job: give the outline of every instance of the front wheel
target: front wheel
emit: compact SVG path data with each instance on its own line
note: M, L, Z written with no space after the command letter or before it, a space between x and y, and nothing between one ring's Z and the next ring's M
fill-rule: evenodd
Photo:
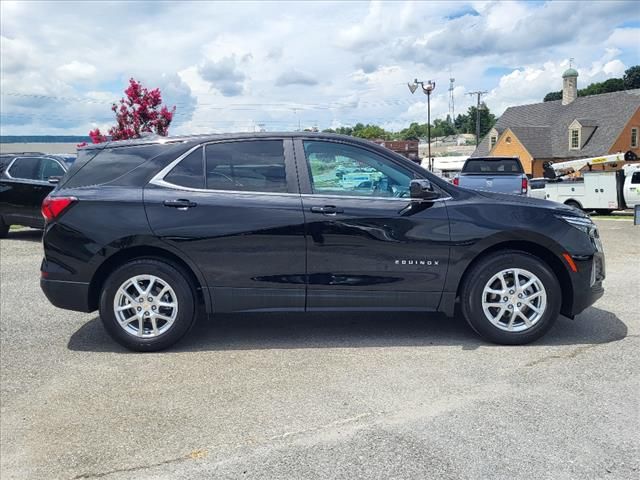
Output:
M558 318L562 300L559 282L553 272L546 263L539 258L525 252L510 250L495 253L475 264L465 278L461 294L462 312L471 327L484 338L494 343L510 345L524 344L537 340L549 330Z
M189 330L195 321L195 291L185 274L177 267L170 263L154 259L138 259L125 264L114 271L105 282L100 299L100 315L106 330L117 342L129 349L139 351L156 351L164 349L179 341Z

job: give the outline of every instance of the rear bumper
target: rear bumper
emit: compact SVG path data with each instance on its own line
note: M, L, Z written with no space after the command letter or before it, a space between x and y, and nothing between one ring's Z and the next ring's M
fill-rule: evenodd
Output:
M74 311L87 312L92 311L89 306L89 283L52 280L41 278L40 282L41 288L48 300L56 307Z

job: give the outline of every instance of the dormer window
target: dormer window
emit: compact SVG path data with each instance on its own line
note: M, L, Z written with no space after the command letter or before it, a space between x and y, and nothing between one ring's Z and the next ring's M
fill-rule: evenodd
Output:
M496 145L497 141L497 136L493 135L491 135L490 138L490 148L492 148Z
M580 129L578 128L574 128L570 130L570 149L575 150L581 149L580 148Z
M640 130L636 127L635 127L631 129L631 147L633 148L637 148L638 146L638 130Z

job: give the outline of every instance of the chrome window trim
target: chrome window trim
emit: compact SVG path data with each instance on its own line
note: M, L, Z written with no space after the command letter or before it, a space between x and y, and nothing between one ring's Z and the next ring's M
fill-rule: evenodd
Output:
M15 177L10 174L10 170L15 162L19 159L24 158L33 158L40 159L44 158L55 161L62 169L65 173L68 171L57 159L47 156L18 156L13 159L8 165L4 171L7 178L18 181L33 182L38 182L44 184L49 184L49 182L44 180Z
M148 183L155 185L182 191L188 191L202 193L227 193L257 195L282 196L299 196L299 193L281 192L266 192L260 191L236 190L202 189L182 186L166 181L164 178L171 170L185 158L199 148L203 148L203 156L206 152L204 150L206 145L222 143L232 143L228 141L212 141L196 145L171 162L153 177ZM284 149L284 139L274 137L274 140L282 140ZM286 167L286 158L285 160L285 169Z
M214 141L196 145L172 161L155 175L148 183L157 186L186 192L222 194L223 193L253 195L280 196L294 196L310 198L327 198L369 200L373 199L382 200L401 201L407 203L413 201L426 201L419 199L412 199L409 197L400 198L396 197L354 196L321 194L315 193L311 194L307 194L283 192L269 192L257 191L235 190L202 189L182 186L168 182L164 178L173 168L185 158L199 148L203 148L208 144L224 143L220 141ZM450 200L453 198L449 196L431 200L431 202Z

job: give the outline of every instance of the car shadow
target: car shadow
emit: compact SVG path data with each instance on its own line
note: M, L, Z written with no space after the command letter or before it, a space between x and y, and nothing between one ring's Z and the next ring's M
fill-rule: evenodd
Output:
M268 313L221 315L198 322L191 332L178 344L169 350L173 352L233 350L316 348L360 348L402 346L426 347L433 346L456 346L470 350L481 347L509 348L493 345L482 340L472 331L461 317L449 318L435 314L427 316L416 313L344 313ZM551 345L600 344L621 340L627 336L627 327L614 313L591 307L573 320L561 316L551 332L531 345ZM104 329L98 316L82 326L73 334L68 343L69 350L82 351L131 353L113 341Z
M26 229L14 230L9 231L7 236L4 240L20 240L38 242L42 240L43 231L38 229L24 228Z

